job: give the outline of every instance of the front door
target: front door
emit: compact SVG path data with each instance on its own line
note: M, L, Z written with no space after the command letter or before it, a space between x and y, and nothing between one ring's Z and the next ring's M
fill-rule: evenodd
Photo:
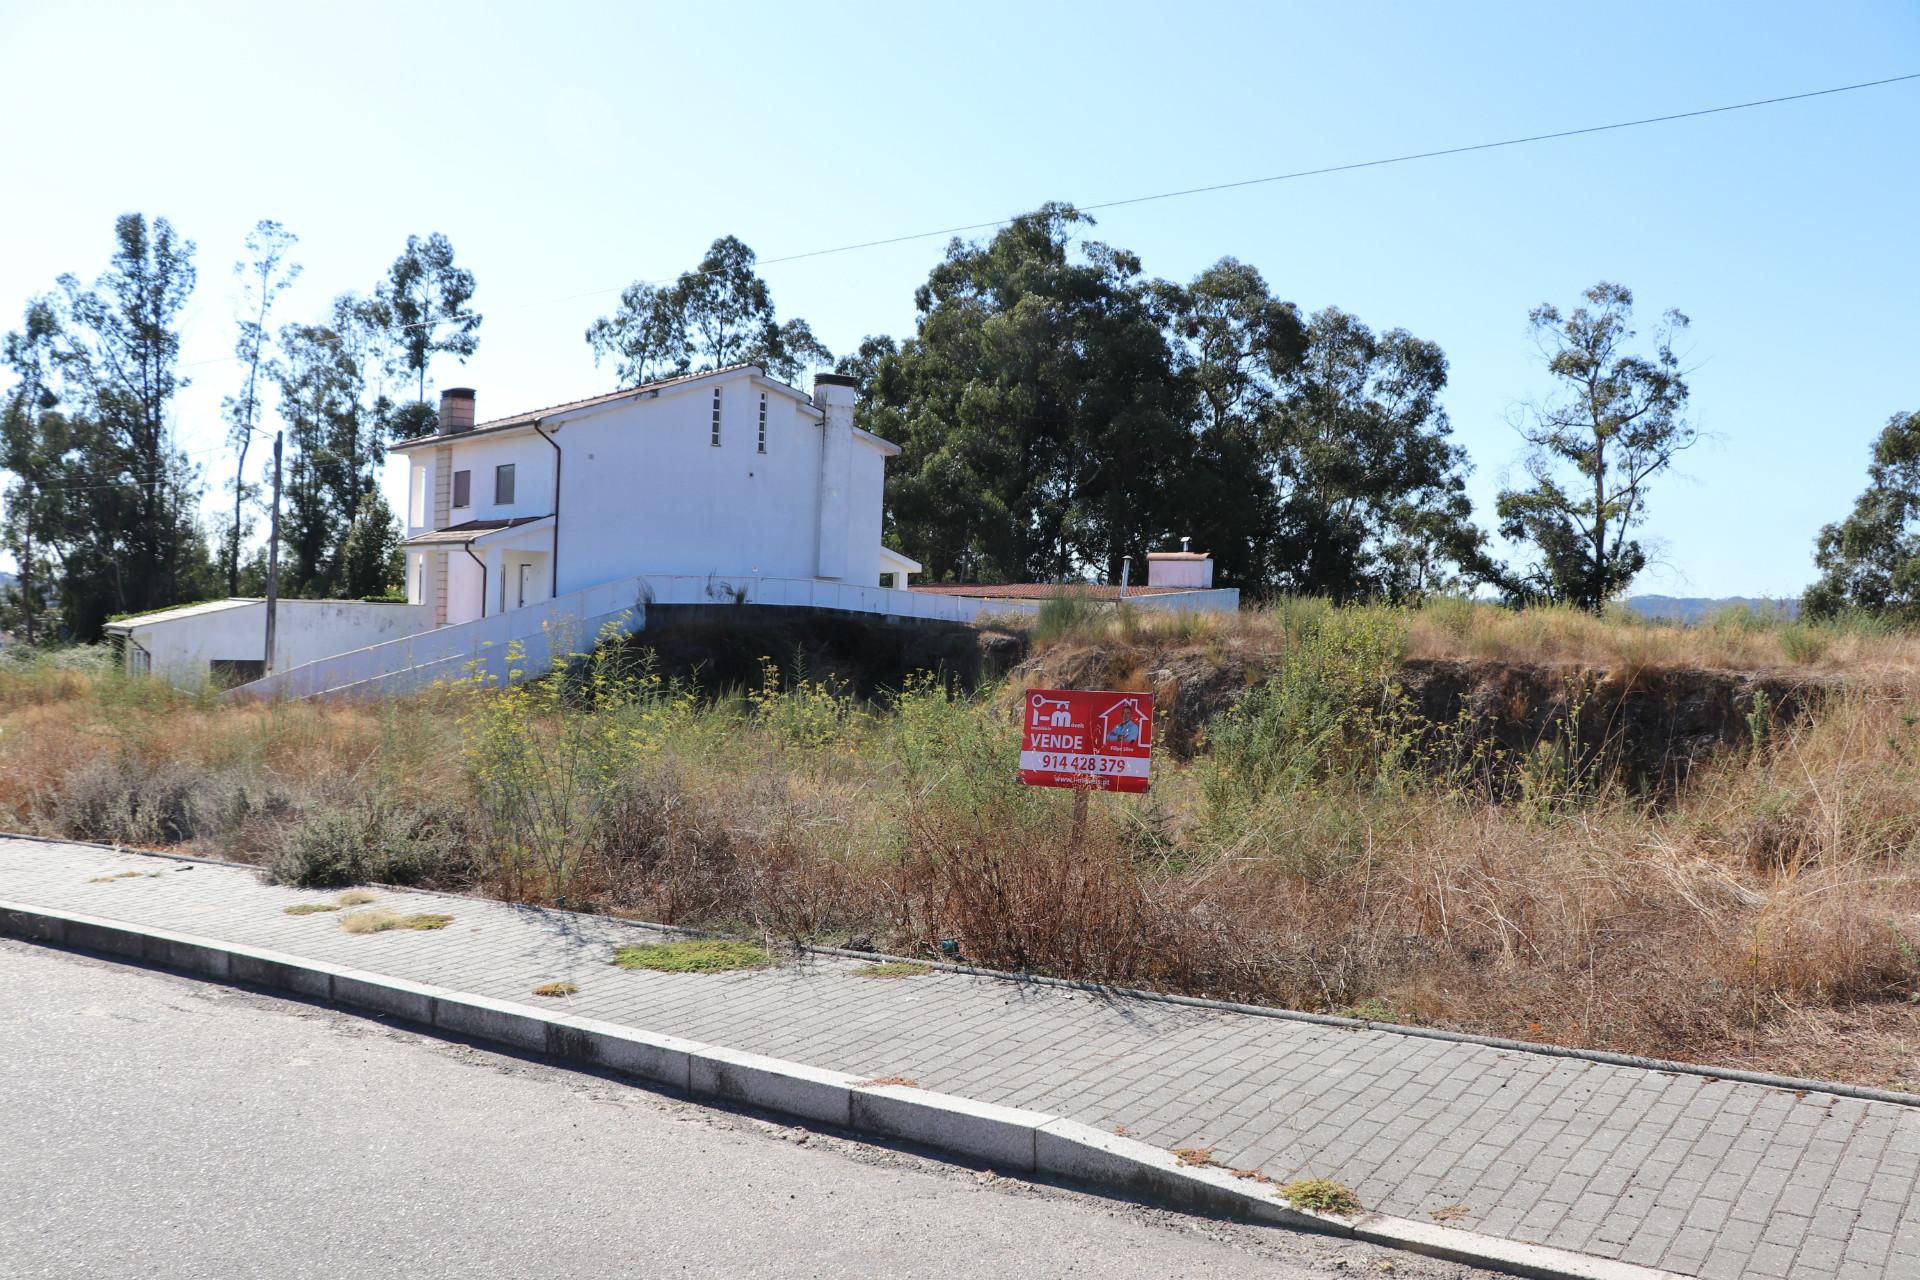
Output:
M533 590L533 573L534 567L531 563L523 562L518 565L517 598L516 607L526 607Z

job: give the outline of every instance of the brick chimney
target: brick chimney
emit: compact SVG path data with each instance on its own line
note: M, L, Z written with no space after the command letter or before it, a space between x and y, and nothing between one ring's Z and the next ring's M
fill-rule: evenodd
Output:
M475 391L471 388L458 387L443 389L440 399L438 433L443 436L461 433L472 430L475 423Z

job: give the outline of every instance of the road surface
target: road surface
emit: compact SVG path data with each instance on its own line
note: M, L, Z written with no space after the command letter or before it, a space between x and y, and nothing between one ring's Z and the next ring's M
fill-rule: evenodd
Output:
M334 1277L901 1276L1276 1277L1473 1277L1485 1273L1359 1245L1202 1220L1019 1181L658 1095L613 1081L429 1037L354 1015L0 939L0 1086L8 1113L0 1138L0 1277Z

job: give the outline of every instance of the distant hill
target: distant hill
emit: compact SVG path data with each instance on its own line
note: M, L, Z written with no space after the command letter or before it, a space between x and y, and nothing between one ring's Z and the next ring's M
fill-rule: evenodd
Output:
M1705 598L1701 597L1674 597L1662 595L1638 595L1626 598L1623 602L1626 607L1650 619L1675 622L1685 625L1692 625L1703 621L1719 610L1731 607L1744 607L1755 612L1779 613L1788 618L1797 618L1799 603L1797 599L1775 599L1740 597Z

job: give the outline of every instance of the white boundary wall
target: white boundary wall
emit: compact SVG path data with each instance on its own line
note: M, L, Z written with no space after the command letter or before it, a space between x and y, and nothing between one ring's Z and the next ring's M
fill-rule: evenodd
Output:
M490 681L538 677L551 669L554 657L587 650L609 623L625 634L644 628L647 605L706 605L747 604L825 609L903 619L972 623L988 617L1038 614L1045 601L993 599L851 585L816 579L745 576L646 575L617 580L523 608L320 659L229 691L227 698L309 698L323 695L387 696L472 677ZM1128 606L1159 611L1234 611L1240 596L1235 588L1128 597ZM507 653L516 642L523 652L509 673Z

